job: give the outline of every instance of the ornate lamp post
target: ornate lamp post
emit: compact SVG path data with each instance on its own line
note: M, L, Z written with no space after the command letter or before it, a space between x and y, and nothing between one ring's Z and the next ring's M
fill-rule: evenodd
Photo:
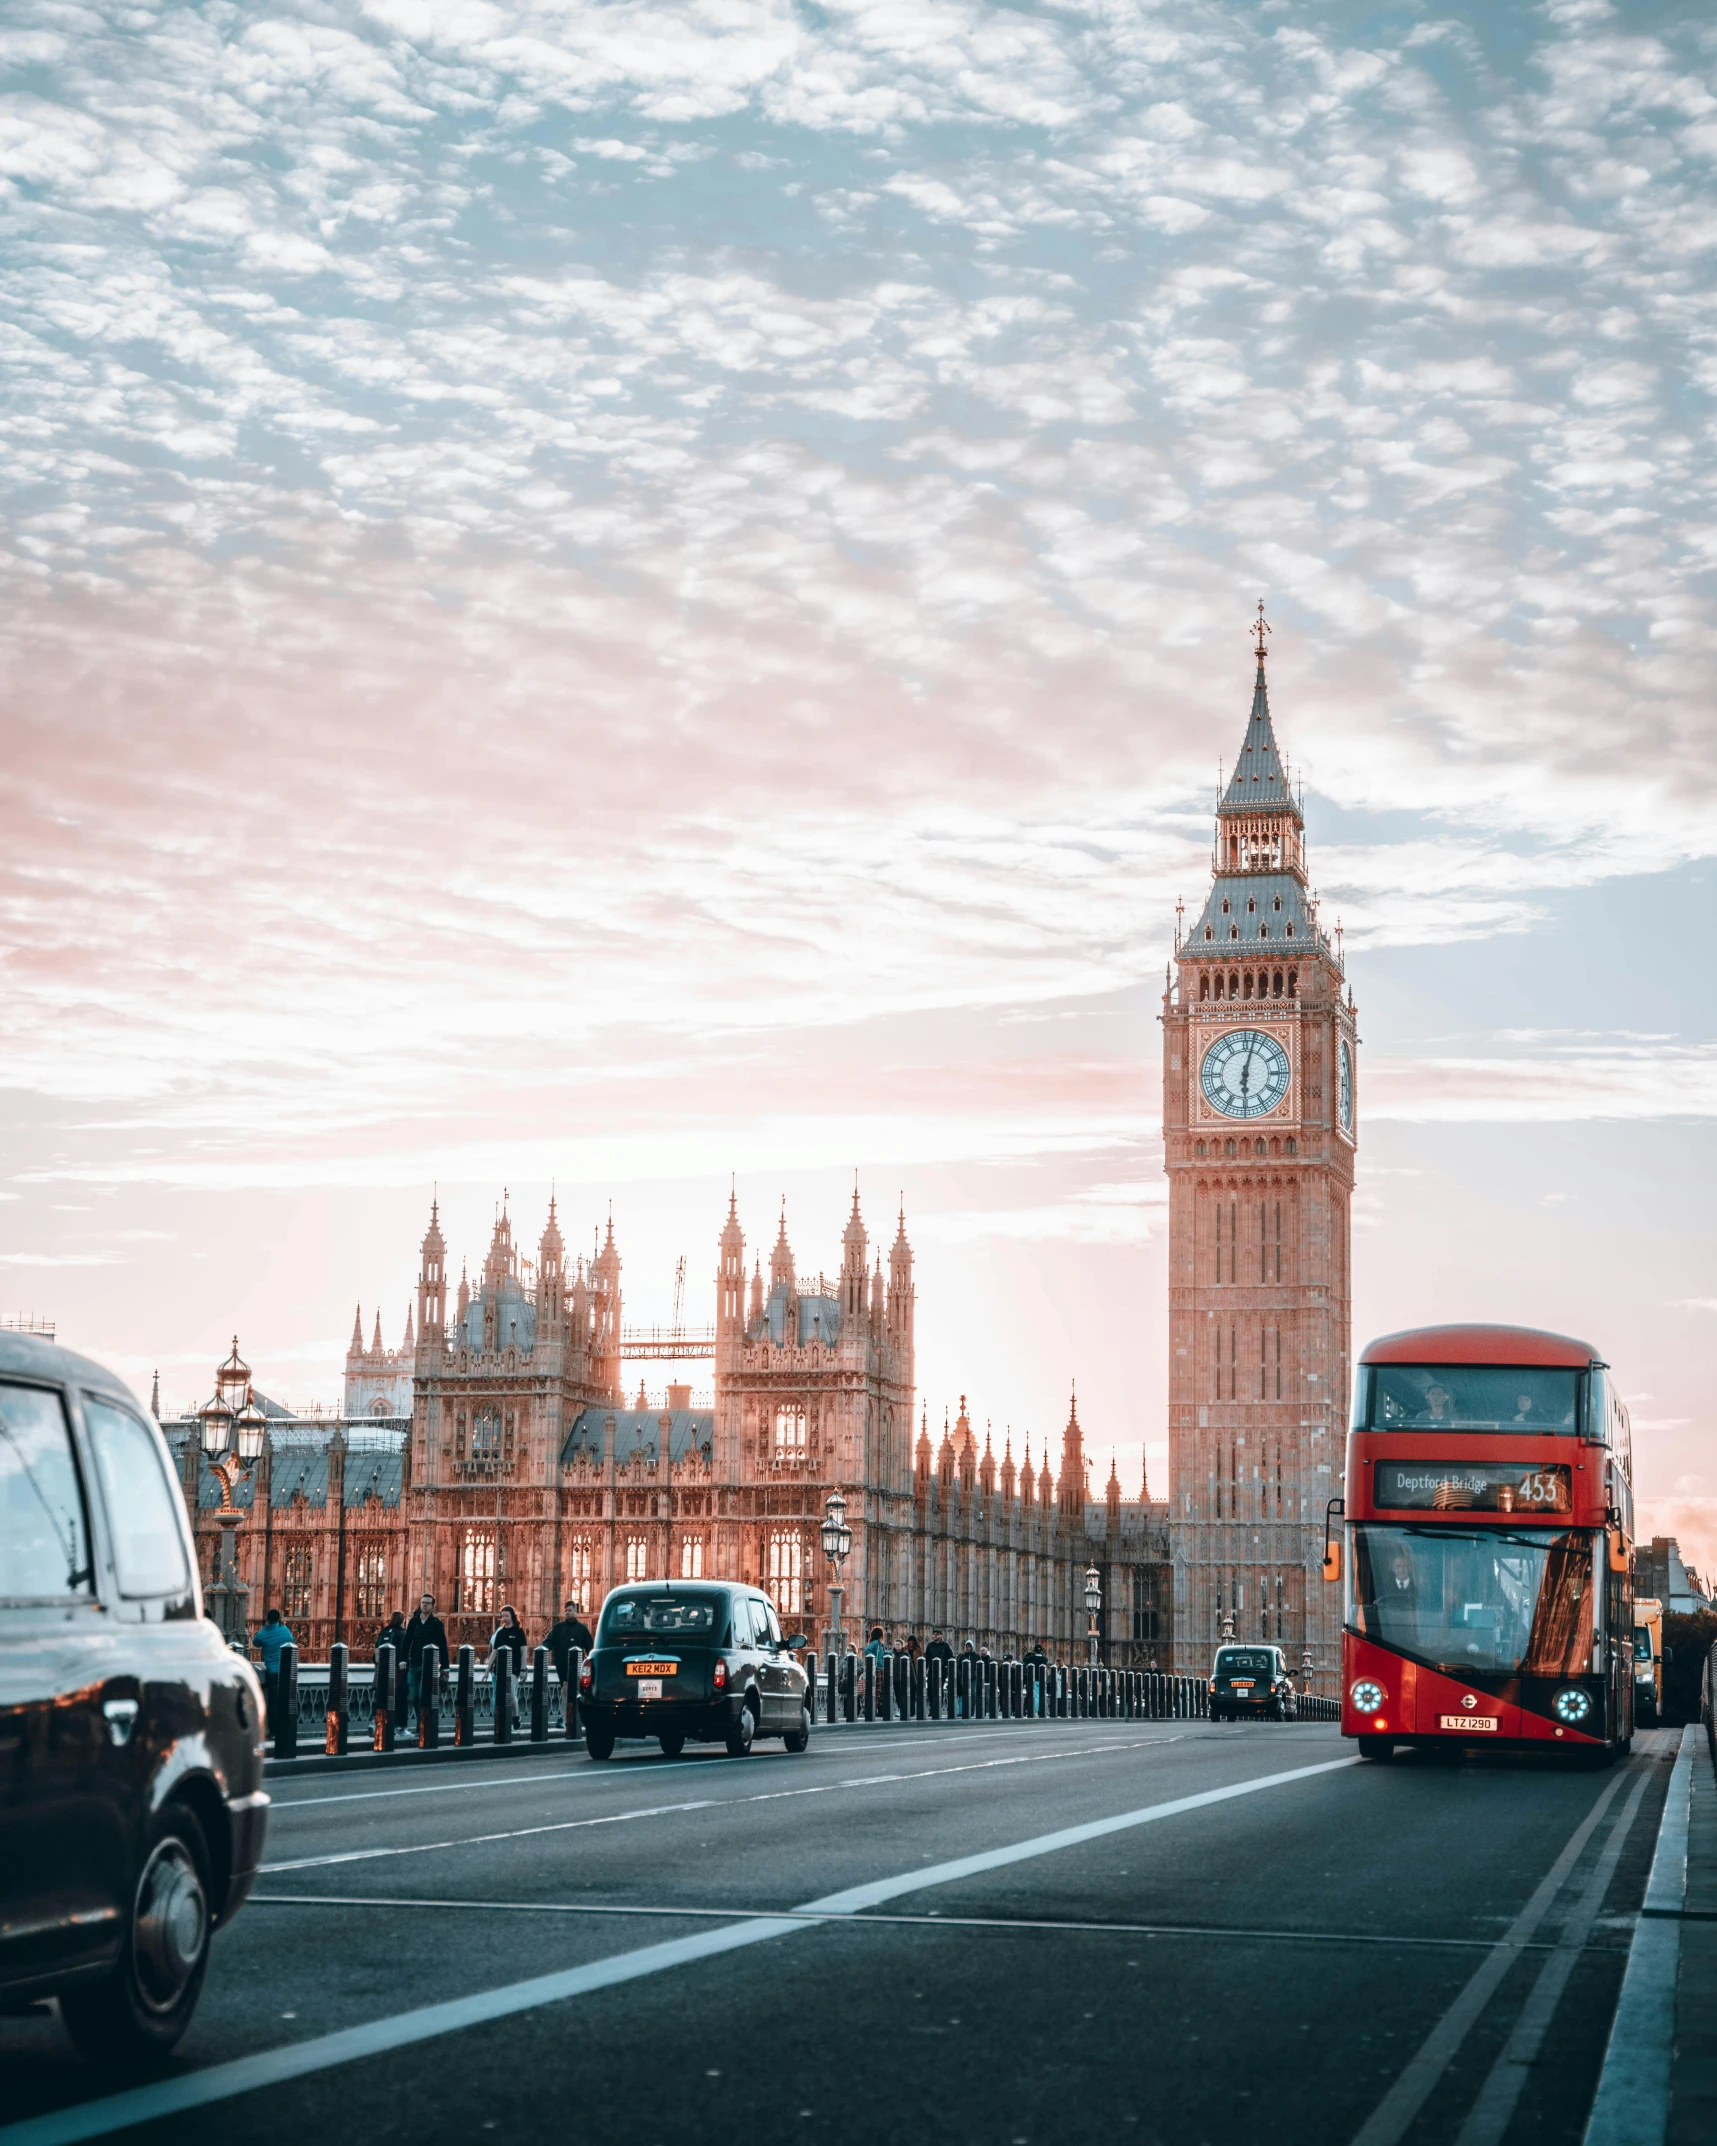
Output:
M847 1521L847 1501L837 1488L826 1499L825 1518L820 1531L822 1546L831 1566L829 1646L836 1653L844 1653L844 1638L842 1628L843 1588L840 1582L841 1568L852 1547L852 1531Z
M231 1356L216 1370L216 1395L199 1413L202 1449L221 1488L221 1503L214 1517L221 1531L217 1580L206 1590L209 1612L230 1644L248 1645L248 1590L238 1575L236 1536L247 1514L233 1502L233 1491L247 1477L262 1448L267 1419L253 1398L249 1368L240 1357L235 1334Z
M1102 1602L1101 1574L1095 1566L1087 1567L1085 1575L1084 1598L1088 1616L1088 1642L1090 1666L1095 1668L1098 1662L1099 1620Z
M1219 1637L1222 1644L1227 1644L1233 1641L1235 1634L1235 1621L1233 1611L1224 1611L1222 1618Z
M1309 1643L1303 1646L1300 1667L1304 1689L1309 1693L1315 1672L1315 1663L1313 1653Z

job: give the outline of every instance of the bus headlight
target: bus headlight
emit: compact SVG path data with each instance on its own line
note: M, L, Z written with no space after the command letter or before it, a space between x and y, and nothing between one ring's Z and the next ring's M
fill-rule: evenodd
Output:
M1558 1693L1553 1703L1553 1710L1558 1720L1568 1725L1577 1725L1585 1721L1592 1712L1592 1700L1589 1693L1581 1689L1570 1687Z
M1350 1700L1357 1711L1366 1714L1377 1714L1386 1704L1386 1695L1382 1687L1374 1680L1362 1679L1355 1682L1350 1689Z

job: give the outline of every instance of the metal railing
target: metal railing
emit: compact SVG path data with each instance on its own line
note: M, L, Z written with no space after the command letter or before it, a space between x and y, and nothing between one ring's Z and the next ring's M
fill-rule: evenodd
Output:
M423 1650L414 1693L404 1664L386 1647L376 1665L351 1664L345 1646L336 1643L329 1662L299 1665L295 1646L284 1646L269 1691L269 1730L276 1759L295 1758L303 1748L338 1755L366 1748L384 1754L413 1741L421 1748L471 1745L480 1740L493 1745L577 1738L582 1731L576 1693L584 1656L573 1649L564 1687L544 1648L536 1647L519 1678L504 1653L492 1668L478 1666L473 1648L463 1645L445 1672L434 1647ZM1129 1720L1209 1719L1209 1686L1204 1678L979 1654L941 1657L832 1653L808 1658L807 1710L813 1723L1106 1719ZM1339 1701L1301 1692L1286 1719L1339 1721ZM1708 1722L1713 1664L1706 1664Z

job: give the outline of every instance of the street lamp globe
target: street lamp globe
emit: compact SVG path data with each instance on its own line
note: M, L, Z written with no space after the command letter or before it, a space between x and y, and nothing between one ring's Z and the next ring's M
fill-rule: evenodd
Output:
M198 1411L203 1451L212 1458L232 1451L235 1414L218 1395Z
M1085 1575L1084 1600L1088 1612L1095 1616L1100 1609L1102 1601L1101 1575L1097 1567L1093 1566L1087 1568Z
M267 1426L267 1418L253 1398L247 1401L234 1418L232 1426L233 1448L245 1463L254 1462L261 1453Z
M835 1490L826 1500L825 1519L821 1529L821 1542L825 1554L837 1570L850 1551L852 1543L852 1531L847 1521L847 1502L840 1490Z

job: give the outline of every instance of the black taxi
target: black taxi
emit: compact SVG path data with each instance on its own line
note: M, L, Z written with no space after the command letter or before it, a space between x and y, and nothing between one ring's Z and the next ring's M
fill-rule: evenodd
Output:
M1223 1645L1217 1650L1208 1686L1208 1713L1213 1720L1261 1717L1282 1720L1297 1718L1297 1696L1285 1658L1280 1647L1260 1643Z
M0 1332L0 2011L56 1994L64 2023L85 2055L121 2067L165 2055L185 2032L201 1992L214 1930L234 1916L252 1884L266 1830L262 1694L256 1674L203 1615L190 1527L163 1436L122 1383L95 1363L36 1338Z
M663 1581L624 1585L607 1596L581 1681L580 1711L590 1758L607 1760L618 1738L656 1739L665 1755L676 1758L688 1741L720 1741L735 1758L747 1755L755 1738L780 1736L790 1753L807 1750L811 1728L808 1673L791 1650L806 1647L804 1634L785 1639L773 1602L754 1589L734 1584Z

